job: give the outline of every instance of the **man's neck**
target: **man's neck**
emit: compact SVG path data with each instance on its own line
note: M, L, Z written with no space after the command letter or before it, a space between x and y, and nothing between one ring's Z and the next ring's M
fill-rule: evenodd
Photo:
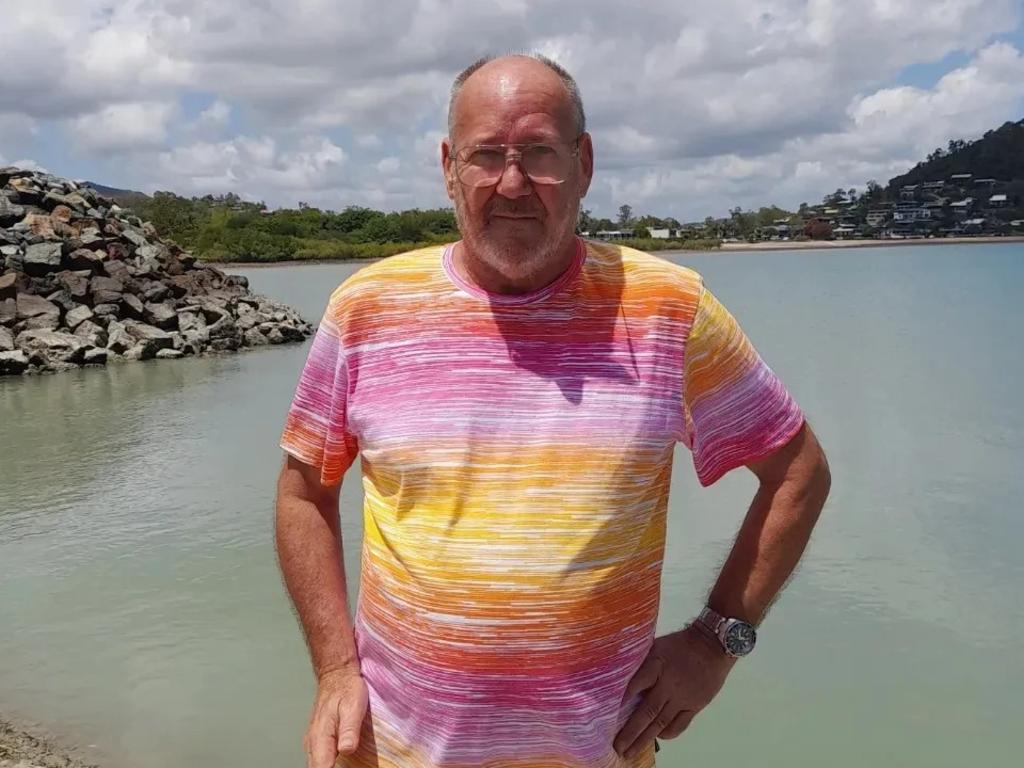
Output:
M558 279L570 266L576 256L578 246L577 239L574 235L552 257L541 269L520 279L511 278L495 269L482 260L474 257L462 239L455 244L452 256L453 266L463 278L491 293L502 294L522 294L540 290Z

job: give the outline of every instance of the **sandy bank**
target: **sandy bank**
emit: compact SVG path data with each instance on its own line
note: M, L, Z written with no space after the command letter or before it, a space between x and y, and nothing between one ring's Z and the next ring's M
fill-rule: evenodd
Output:
M74 756L42 737L28 732L0 718L0 768L98 768L95 763L84 761Z

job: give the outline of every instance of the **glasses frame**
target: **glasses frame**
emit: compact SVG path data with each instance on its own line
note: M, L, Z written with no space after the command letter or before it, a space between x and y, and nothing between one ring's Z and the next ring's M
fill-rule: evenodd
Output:
M553 186L565 183L568 178L557 181L538 181L528 174L522 164L523 152L530 147L563 144L570 147L570 158L579 156L579 143L585 133L581 133L571 141L549 141L522 143L473 144L451 149L451 155L456 177L461 184L470 188L479 189L496 186L500 183L510 160L518 161L522 174L530 180L531 184L538 184L544 186ZM461 178L459 155L467 150L476 150L479 149L505 149L505 165L501 173L493 182L479 185L469 185ZM510 154L509 149L515 149Z

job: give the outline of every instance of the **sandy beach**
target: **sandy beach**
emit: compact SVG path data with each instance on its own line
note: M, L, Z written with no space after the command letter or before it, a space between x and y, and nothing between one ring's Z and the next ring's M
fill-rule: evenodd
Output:
M1024 236L1002 236L982 237L923 238L909 239L866 239L825 241L821 240L807 241L766 241L753 243L743 242L729 242L721 244L720 251L764 251L787 250L817 250L878 247L962 245L1004 243L1024 243Z
M28 732L0 718L0 768L98 768L95 763L86 762L73 756L50 741L40 736Z

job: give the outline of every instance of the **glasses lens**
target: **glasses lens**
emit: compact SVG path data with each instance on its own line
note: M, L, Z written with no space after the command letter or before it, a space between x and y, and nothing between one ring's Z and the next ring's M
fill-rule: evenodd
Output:
M522 171L536 184L555 184L563 182L569 175L572 157L571 152L566 148L553 145L544 145L538 144L524 147L520 160ZM505 170L507 157L504 147L469 147L458 154L458 174L461 181L468 186L475 187L489 186L497 183Z
M570 162L570 156L566 149L551 145L534 145L524 149L522 160L523 169L533 182L544 184L553 184L562 182L568 177Z
M460 155L459 176L462 181L469 186L480 187L496 183L501 176L505 166L505 152L498 148L480 147L466 150Z

